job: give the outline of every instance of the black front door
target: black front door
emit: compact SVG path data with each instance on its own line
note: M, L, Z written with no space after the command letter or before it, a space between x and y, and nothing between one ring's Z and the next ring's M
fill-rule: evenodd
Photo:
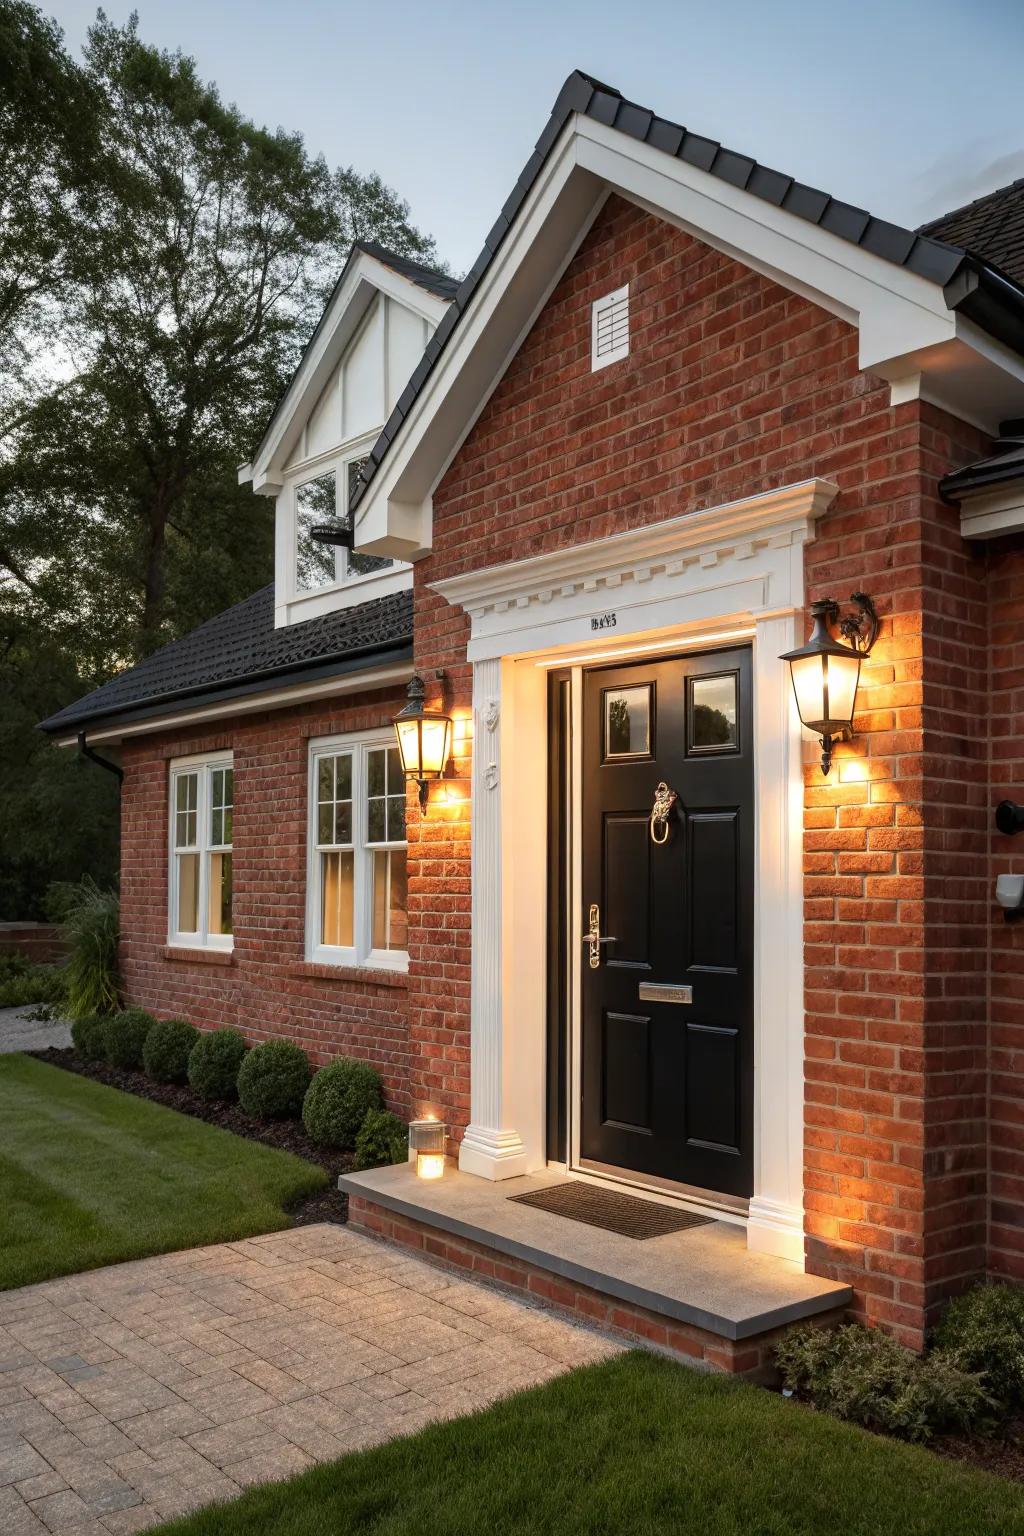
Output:
M752 1191L753 1021L753 758L750 650L742 647L585 673L583 718L582 967L582 1158L724 1194L747 1197ZM666 820L650 818L660 783L677 796Z

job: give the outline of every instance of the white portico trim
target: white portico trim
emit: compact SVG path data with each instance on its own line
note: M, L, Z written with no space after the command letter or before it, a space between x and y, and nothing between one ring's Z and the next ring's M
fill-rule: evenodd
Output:
M802 756L800 730L781 653L803 637L803 546L838 492L833 484L816 479L584 544L442 581L435 590L467 611L472 621L469 657L473 664L471 1118L459 1159L464 1170L497 1180L544 1166L546 999L546 849L542 833L546 786L546 668L654 648L722 643L738 633L753 637L756 837L755 908L755 1179L747 1226L749 1246L802 1262L803 1135Z

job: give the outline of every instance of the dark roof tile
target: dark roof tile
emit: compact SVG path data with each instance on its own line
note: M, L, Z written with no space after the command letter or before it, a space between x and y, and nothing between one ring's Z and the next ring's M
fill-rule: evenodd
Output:
M270 684L275 677L365 655L369 666L374 656L408 644L412 634L412 594L407 590L277 629L274 625L274 590L271 584L128 669L43 722L42 729L53 734L79 730L96 721L128 712L143 712L164 702L266 677Z
M920 233L969 250L997 267L1017 283L1024 284L1024 177L920 226Z

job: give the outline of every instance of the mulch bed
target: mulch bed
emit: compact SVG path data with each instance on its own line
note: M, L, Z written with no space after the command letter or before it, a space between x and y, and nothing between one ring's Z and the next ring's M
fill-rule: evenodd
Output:
M1024 1483L1024 1420L1019 1419L1009 1424L1005 1437L986 1439L959 1437L938 1437L930 1446L938 1455L994 1474L1006 1479Z
M333 1178L352 1169L352 1154L319 1147L307 1135L301 1121L263 1122L252 1117L237 1104L203 1100L187 1085L155 1084L143 1072L117 1068L104 1063L86 1061L72 1048L51 1048L29 1053L41 1061L160 1104L246 1138L292 1153L324 1168ZM334 1187L304 1199L288 1210L295 1225L329 1222L341 1224L347 1220L348 1197Z

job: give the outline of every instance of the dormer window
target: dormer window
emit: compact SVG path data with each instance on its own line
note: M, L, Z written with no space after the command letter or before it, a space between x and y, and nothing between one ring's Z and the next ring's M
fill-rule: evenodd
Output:
M372 574L393 566L392 559L362 553L349 547L352 535L349 505L365 457L349 459L339 466L296 484L294 491L295 548L295 589L297 594L307 593Z

